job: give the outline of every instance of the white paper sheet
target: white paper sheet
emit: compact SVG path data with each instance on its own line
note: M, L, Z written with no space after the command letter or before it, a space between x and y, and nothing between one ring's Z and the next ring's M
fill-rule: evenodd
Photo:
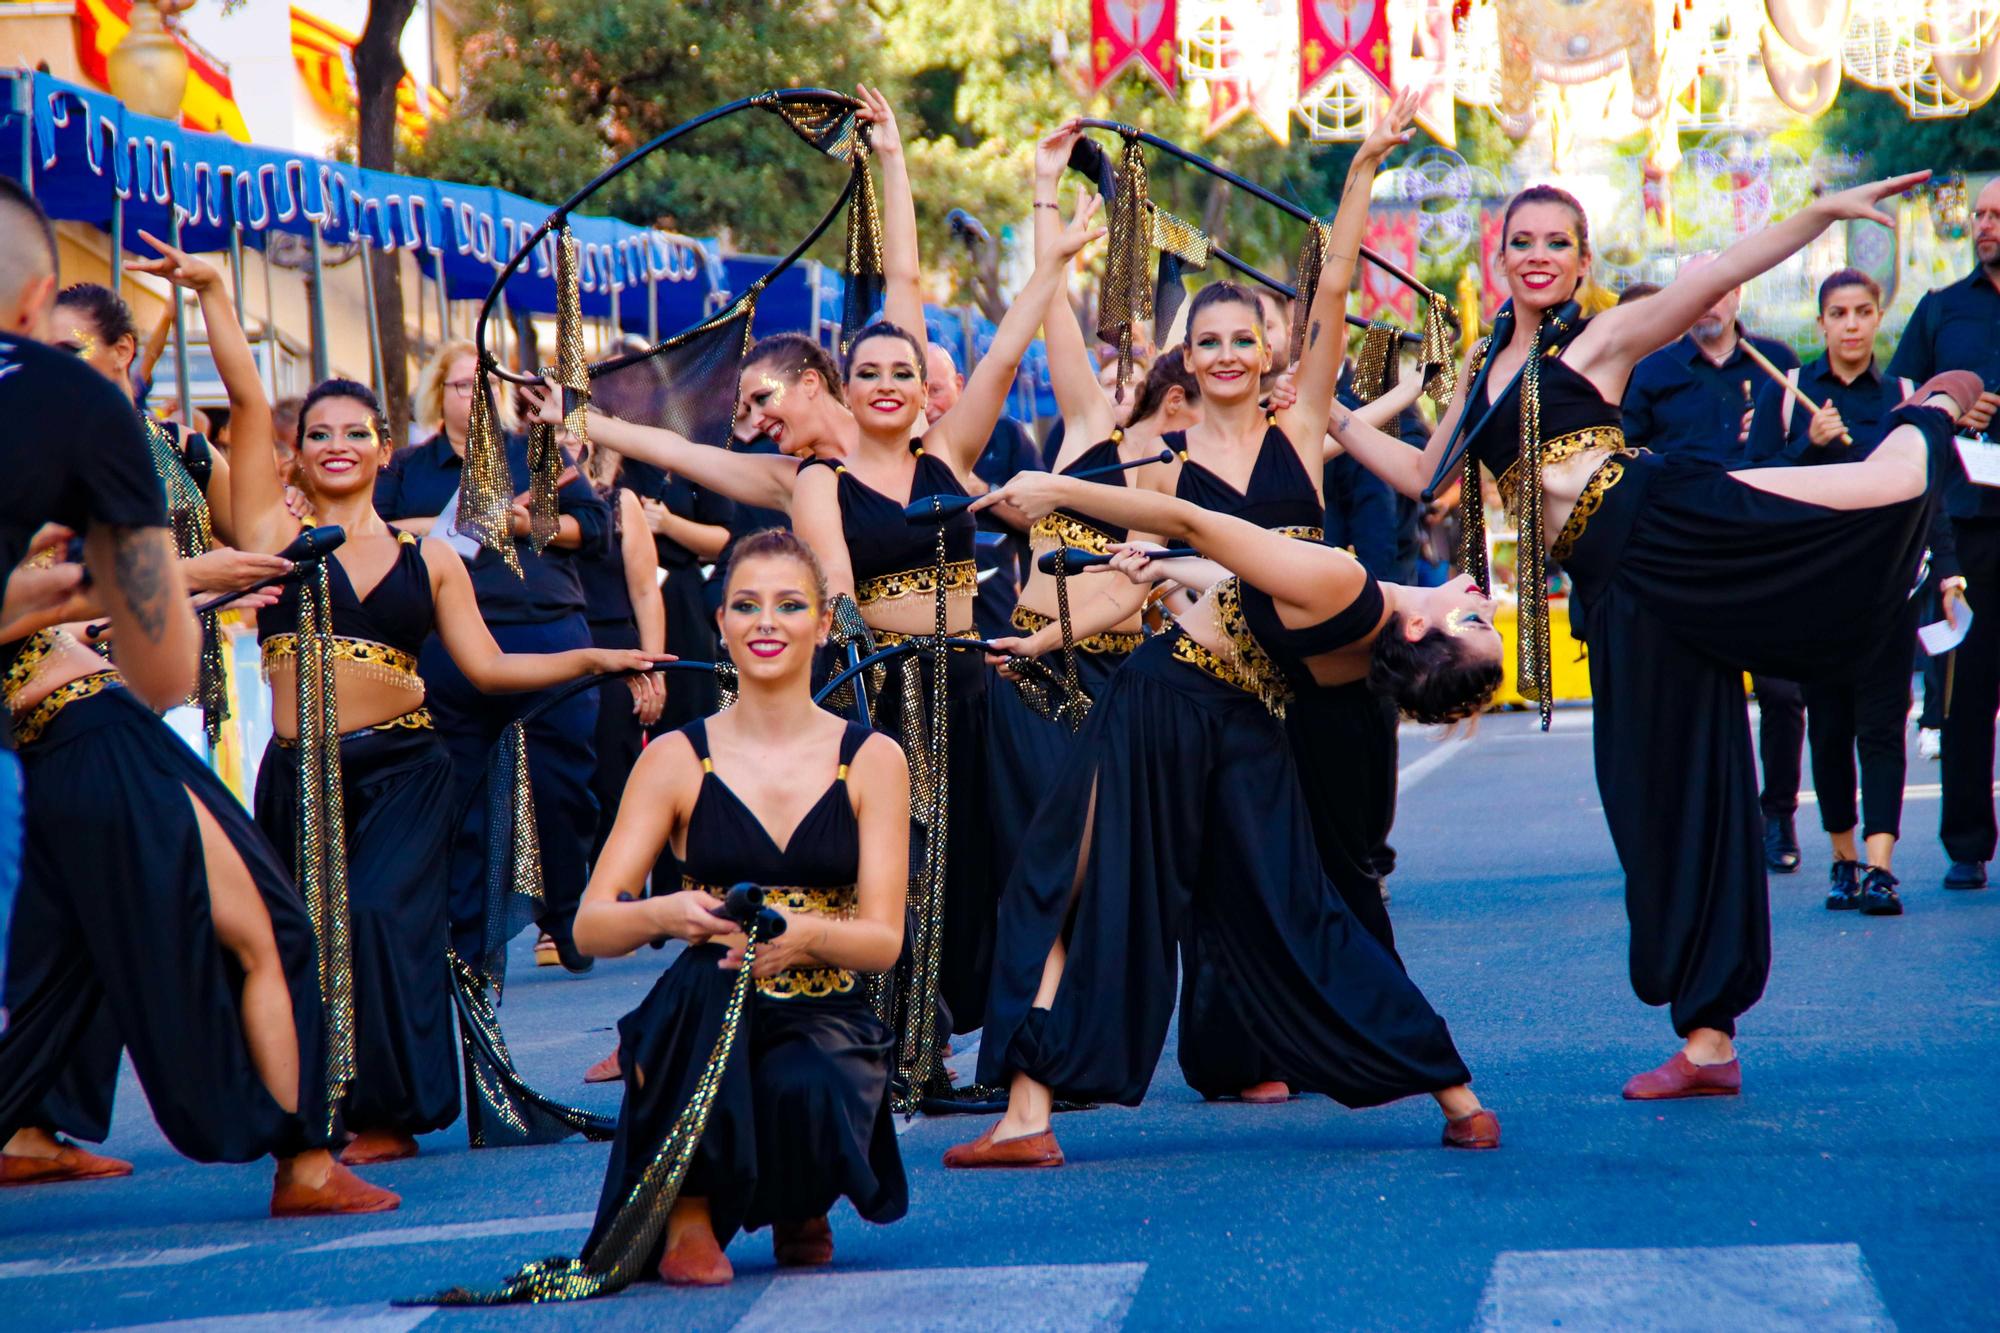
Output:
M1920 643L1926 653L1934 657L1949 652L1959 646L1965 640L1973 621L1973 613L1969 605L1961 604L1960 619L1955 623L1949 618L1919 627L1918 634Z
M1961 437L1956 438L1956 447L1966 475L1974 484L1991 487L2000 486L2000 444Z
M475 538L457 531L456 527L462 491L455 491L433 523L432 535L442 536L467 563L471 562L481 548Z

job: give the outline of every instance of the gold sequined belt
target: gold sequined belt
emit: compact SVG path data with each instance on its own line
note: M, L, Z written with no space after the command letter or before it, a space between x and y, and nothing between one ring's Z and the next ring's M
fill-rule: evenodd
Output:
M789 969L755 982L758 992L771 999L822 998L855 992L859 977L850 969L822 966L808 966ZM765 886L765 904L793 913L825 916L834 919L851 919L857 912L858 893L855 884L830 888ZM683 875L682 888L702 891L716 898L727 897L728 887L703 883Z
M408 730L434 730L434 719L428 707L421 707L380 723L343 733L339 737L342 741L374 733L381 733ZM298 739L274 736L273 741L280 749L296 749L298 744Z
M77 679L56 688L12 724L16 746L26 746L38 740L62 710L74 703L94 696L108 689L123 686L122 676L114 670L97 672Z
M938 586L935 567L925 567L920 569L898 571L862 580L856 585L856 602L863 606L878 602L916 595L934 595ZM973 560L947 562L944 568L944 586L947 597L972 597L977 590L977 569Z
M1299 540L1318 543L1324 541L1325 533L1322 526L1291 525L1270 529L1279 535Z
M417 659L406 651L376 641L338 636L330 636L331 655L335 661L358 664L363 674L388 683L418 690L426 688L417 668ZM281 662L295 661L298 653L297 634L280 632L263 641L261 649L262 672L267 681Z
M1074 641L1074 646L1080 651L1102 654L1128 654L1141 646L1145 637L1142 632L1107 631ZM1014 628L1026 634L1032 634L1055 623L1053 619L1029 608L1017 605L1013 612L1011 622Z
M1065 546L1100 554L1107 552L1118 539L1092 525L1060 511L1055 511L1034 522L1030 531L1031 542L1046 542L1058 547Z
M1619 426L1602 426L1576 431L1544 441L1542 448L1542 467L1546 470L1581 454L1597 450L1611 451L1625 449L1627 441ZM1510 521L1518 523L1520 500L1521 461L1518 457L1496 480L1504 511Z
M1601 506L1607 493L1623 479L1626 471L1625 461L1635 459L1647 450L1623 449L1606 456L1592 473L1579 495L1551 549L1551 558L1558 562L1566 561L1585 531L1590 518Z

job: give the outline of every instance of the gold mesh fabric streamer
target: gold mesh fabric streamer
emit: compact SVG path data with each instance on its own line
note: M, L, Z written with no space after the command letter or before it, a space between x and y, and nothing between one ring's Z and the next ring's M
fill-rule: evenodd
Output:
M1422 337L1417 359L1419 367L1429 373L1423 390L1441 410L1447 406L1456 388L1455 332L1450 316L1450 306L1441 294L1432 291L1426 304Z
M204 555L215 546L208 500L187 469L182 452L161 422L142 412L152 461L163 487L177 555L184 560ZM217 744L229 712L227 676L218 627L218 612L200 615L200 650L196 688L189 702L201 708L205 740L211 748Z
M507 943L527 925L540 917L545 903L541 857L523 723L517 721L506 727L487 767L487 876L484 935L478 973L481 983L499 999L505 988Z
M396 1304L411 1305L477 1306L578 1300L618 1292L642 1275L654 1245L659 1241L711 1112L740 1030L752 982L751 973L759 941L753 925L748 935L741 968L737 971L715 1044L691 1097L595 1247L579 1258L558 1257L527 1264L493 1292L454 1288L434 1296Z
M509 514L514 492L493 404L492 363L486 353L480 355L467 432L456 530L500 554L508 567L517 575L524 575L514 545Z
M1398 384L1400 375L1399 349L1401 334L1395 326L1378 321L1369 325L1356 352L1352 380L1352 390L1362 404L1372 403Z
M566 221L557 240L555 274L557 310L555 381L568 394L563 429L571 435L579 452L588 444L588 410L592 393L592 381L585 353L580 291L579 252L575 238ZM528 446L530 541L536 551L544 551L558 531L560 513L558 493L564 468L563 453L555 426L538 421L530 430Z
M1308 228L1296 265L1295 282L1294 320L1291 341L1294 356L1300 355L1306 346L1311 311L1331 241L1331 224L1316 220Z
M852 159L855 179L848 209L845 248L846 283L842 325L842 347L847 348L882 302L885 290L881 209L874 179L873 157L864 140L857 140Z
M1106 269L1099 296L1098 338L1119 347L1116 399L1122 403L1124 390L1131 377L1134 323L1154 318L1153 290L1145 278L1154 225L1149 215L1149 182L1142 146L1137 139L1127 139L1116 179L1117 183L1107 218L1107 248Z
M1158 252L1154 294L1154 317L1158 338L1166 338L1185 296L1184 275L1189 269L1207 269L1212 247L1212 239L1194 225L1154 205L1150 210L1151 243Z
M1473 450L1468 447L1462 460L1460 481L1461 491L1460 504L1459 567L1473 578L1483 593L1491 595L1492 587L1486 541L1485 510L1482 490L1480 465ZM1483 364L1491 349L1492 340L1484 337L1474 345L1468 362L1470 381L1476 389ZM1478 402L1468 402L1465 409L1468 415L1478 407Z
M1516 592L1518 601L1517 684L1522 698L1538 701L1542 729L1547 730L1551 719L1550 662L1547 551L1544 529L1545 491L1543 481L1544 453L1541 424L1541 388L1545 341L1553 316L1538 323L1521 376L1520 399L1519 509L1516 549Z
M297 634L297 707L299 750L298 822L295 833L297 873L317 941L319 982L327 1029L327 1132L332 1133L335 1111L356 1071L351 925L347 892L344 806L334 660L330 631L332 612L326 561L316 559L300 570Z
M529 1088L514 1066L498 1021L497 1012L479 973L447 946L447 957L454 984L454 1001L460 1017L461 1051L468 1093L466 1106L469 1143L472 1148L520 1146L558 1142L578 1134L596 1142L614 1137L615 1120L555 1101Z
M861 143L853 108L845 104L787 102L768 92L751 99L754 105L773 112L803 140L817 150L836 160L851 161L857 146Z

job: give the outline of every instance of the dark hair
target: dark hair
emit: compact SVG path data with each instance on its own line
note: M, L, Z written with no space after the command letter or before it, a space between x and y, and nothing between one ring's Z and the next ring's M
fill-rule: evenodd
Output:
M1624 305L1656 294L1663 289L1659 284L1641 281L1630 284L1618 294L1617 305Z
M816 610L824 610L829 604L828 586L823 566L811 546L790 529L773 527L751 532L735 542L729 557L729 570L724 582L724 594L726 598L729 581L744 562L756 558L776 557L793 559L807 568Z
M1556 186L1540 184L1523 189L1510 199L1503 214L1501 233L1502 245L1515 212L1525 205L1543 203L1559 205L1569 210L1574 218L1579 246L1586 260L1579 274L1577 289L1570 294L1570 299L1579 299L1590 280L1590 267L1586 258L1591 254L1587 215L1581 203L1570 193Z
M1866 289L1879 308L1882 300L1882 288L1877 280L1863 271L1850 267L1835 272L1824 280L1818 289L1818 309L1823 316L1830 294L1843 287L1858 286Z
M915 335L896 324L885 320L876 320L864 326L849 344L842 368L843 380L851 376L855 350L865 341L875 338L896 338L907 343L915 357L920 378L928 376L924 345Z
M1404 616L1393 611L1381 628L1372 647L1367 682L1372 691L1392 698L1404 715L1420 723L1444 725L1464 720L1480 714L1502 682L1503 670L1500 661L1475 658L1460 639L1435 627L1413 642L1403 633Z
M59 275L60 269L58 243L52 222L39 202L23 184L9 176L0 175L0 216L11 210L27 214L40 233L46 252L50 273ZM17 230L11 226L3 230L11 233Z
M1257 337L1262 342L1262 325L1263 311L1258 294L1245 286L1225 280L1210 284L1200 289L1192 299L1184 332L1183 346L1191 345L1192 331L1196 320L1207 307L1219 304L1243 304L1257 313Z
M78 283L63 289L58 295L56 306L78 308L88 315L100 338L105 344L114 344L129 335L137 340L137 330L128 304L117 294L108 288L95 283Z
M369 387L354 380L336 377L319 382L307 393L299 408L295 445L302 450L304 430L312 410L321 401L337 398L353 400L365 406L370 412L380 443L391 443L388 425L376 396Z
M1129 422L1135 425L1147 419L1162 409L1169 391L1178 386L1189 401L1198 401L1200 397L1199 379L1187 369L1184 349L1175 346L1158 357L1148 371L1136 398Z
M803 371L814 371L838 401L844 401L842 394L843 378L831 354L813 338L797 332L787 332L766 336L755 343L743 364L741 375L746 375L754 368L776 362L779 375L793 383Z

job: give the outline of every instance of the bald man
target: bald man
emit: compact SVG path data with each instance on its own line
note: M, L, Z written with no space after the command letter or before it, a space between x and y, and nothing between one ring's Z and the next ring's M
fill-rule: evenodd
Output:
M1007 504L983 510L979 515L979 538L975 553L981 576L974 605L975 625L982 636L990 638L1014 635L1011 618L1018 599L1020 582L1030 553L1025 534L1031 526L1025 515ZM973 469L981 491L1001 486L1022 470L1046 470L1028 428L1004 415L997 420L987 443ZM947 348L933 340L926 349L927 421L935 423L957 402L966 382Z
M1956 890L1984 889L1996 841L1993 783L1996 707L2000 707L2000 490L1971 484L1953 453L1944 480L1944 504L1954 532L1962 578L1942 580L1937 594L1943 599L1960 598L1981 609L1965 642L1956 650L1951 692L1942 721L1942 803L1940 835L1951 861L1943 886ZM1889 376L1924 378L1947 369L1971 369L1988 385L2000 385L2000 179L1984 186L1974 202L1973 270L1961 280L1921 297L1888 368ZM1968 436L1990 432L2000 396L1988 391L1958 425Z

